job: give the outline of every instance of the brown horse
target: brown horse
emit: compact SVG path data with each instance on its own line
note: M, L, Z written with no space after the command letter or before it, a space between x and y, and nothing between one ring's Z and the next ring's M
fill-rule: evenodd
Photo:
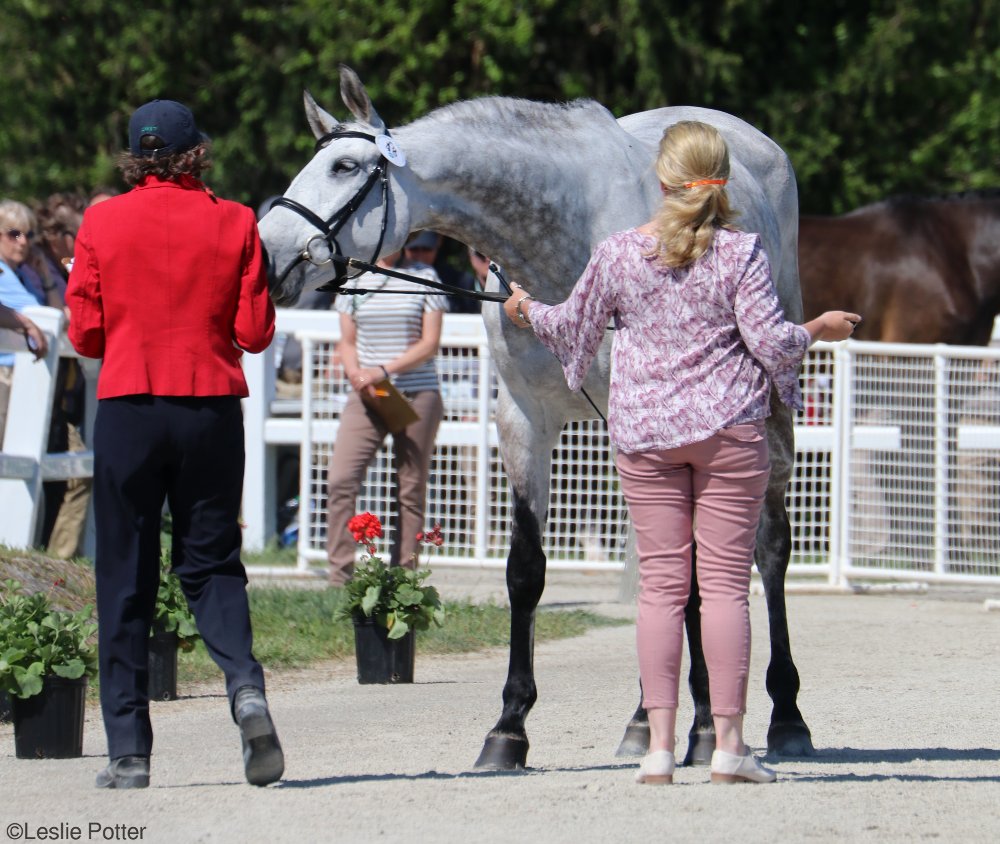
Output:
M807 318L837 307L863 315L854 339L896 342L984 345L990 341L995 318L1000 311L1000 189L929 198L898 196L834 217L802 215L799 228L799 264L804 314Z

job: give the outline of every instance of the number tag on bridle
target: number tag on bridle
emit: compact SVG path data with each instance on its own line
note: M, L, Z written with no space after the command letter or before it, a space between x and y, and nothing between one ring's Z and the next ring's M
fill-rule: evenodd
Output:
M406 156L389 135L381 134L375 136L374 142L383 156L395 166L402 167L406 164Z

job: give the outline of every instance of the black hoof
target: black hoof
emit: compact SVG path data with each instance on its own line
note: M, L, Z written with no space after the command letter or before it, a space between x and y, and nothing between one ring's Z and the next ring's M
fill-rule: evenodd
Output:
M697 732L689 735L689 743L687 753L683 761L683 766L707 766L711 764L712 755L716 744L716 737L714 732Z
M645 756L648 751L650 736L648 723L631 723L627 726L622 740L615 754L616 757L636 757Z
M810 732L803 722L772 725L769 729L767 739L768 754L790 757L806 757L815 755Z
M525 768L529 744L526 738L490 735L486 740L483 748L475 764L476 768L496 770L515 770Z

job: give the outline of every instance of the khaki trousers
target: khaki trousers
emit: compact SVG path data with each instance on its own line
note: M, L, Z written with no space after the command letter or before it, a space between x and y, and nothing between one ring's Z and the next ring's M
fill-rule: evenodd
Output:
M341 415L337 437L328 470L327 495L327 549L331 585L342 585L351 576L358 547L347 528L347 522L356 513L356 504L366 472L388 434L380 419L364 405L356 393L351 392ZM396 474L396 486L393 492L394 539L389 564L416 567L419 545L415 535L425 529L423 522L426 503L426 490L437 431L443 415L443 402L439 392L428 390L408 396L420 419L392 437L393 464ZM383 522L386 515L375 513Z
M74 478L66 480L66 488L49 539L47 551L51 556L67 559L77 556L81 553L81 541L85 527L92 486L92 478ZM73 452L82 451L87 448L76 425L68 424L68 451Z

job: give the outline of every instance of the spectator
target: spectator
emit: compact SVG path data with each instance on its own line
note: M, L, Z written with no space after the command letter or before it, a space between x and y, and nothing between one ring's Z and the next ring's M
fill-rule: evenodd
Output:
M490 259L486 256L468 246L467 252L469 264L472 271L472 276L473 284L470 289L480 292L485 290L488 273L489 271ZM481 309L481 300L469 298L465 301L472 303L471 308L474 306L474 310L467 311L478 313Z
M40 231L36 241L40 259L46 267L46 274L58 288L60 298L63 302L76 237L86 208L86 200L81 196L69 193L54 193L39 205L36 212ZM90 477L45 482L45 515L42 526L41 541L51 556L67 559L80 554L92 484ZM50 452L77 452L86 450L83 428L86 388L83 371L77 359L63 357L58 364L56 393L51 422L48 448Z
M475 278L472 274L455 269L441 254L442 236L429 230L424 230L412 236L404 248L405 261L411 264L420 264L432 267L442 282L466 290L475 290ZM447 297L449 311L455 313L480 313L480 301L474 298L457 295L452 295Z
M120 192L114 188L106 186L100 186L93 189L87 203L89 207L119 195Z
M32 320L12 309L0 304L0 328L11 330L22 334L30 351L34 354L36 360L44 359L48 352L48 341L46 336ZM2 444L2 433L0 433L0 444Z
M97 776L98 788L145 788L149 783L152 731L147 690L149 637L160 572L160 515L166 499L172 518L172 570L177 574L208 651L224 673L230 713L240 729L246 779L261 786L281 778L285 759L265 700L263 668L254 657L239 522L244 464L244 432L240 399L248 393L241 365L242 350L260 353L272 340L275 319L254 215L247 207L217 197L199 178L210 164L208 139L197 129L191 110L172 100L155 100L140 107L129 120L129 150L118 163L132 191L88 208L78 236L67 294L72 314L68 334L79 354L102 359L94 437L94 486L100 689L110 762Z
M17 201L6 199L0 202L0 304L19 313L27 307L46 304L38 275L24 268L34 236L34 216L27 206ZM2 444L13 373L14 353L0 353L0 444Z
M338 295L333 308L340 314L341 340L338 349L352 391L343 410L328 473L327 546L331 585L343 585L353 573L356 544L347 528L368 467L389 432L381 418L361 399L362 392L377 401L373 385L387 378L410 402L420 418L392 436L396 483L393 493L394 536L389 565L416 566L419 545L415 536L423 529L427 483L437 430L444 412L435 361L441 333L444 298L413 282L367 273L358 278L356 287L379 290L371 295ZM397 265L398 252L378 259L378 266L389 269ZM431 268L409 267L409 272L437 280Z

